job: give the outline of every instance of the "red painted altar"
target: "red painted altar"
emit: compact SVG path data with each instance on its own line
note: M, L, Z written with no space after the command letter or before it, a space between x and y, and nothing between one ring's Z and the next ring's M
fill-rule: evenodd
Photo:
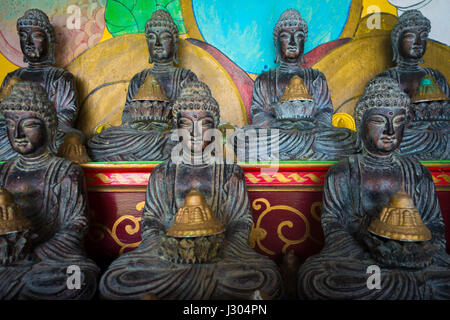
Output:
M324 240L320 222L322 192L325 175L333 162L305 162L281 162L276 169L267 164L242 164L248 188L254 223L249 240L251 246L258 252L280 262L283 253L293 249L301 261L321 250ZM91 222L86 244L88 254L101 265L107 265L120 254L134 249L140 244L140 222L145 199L145 192L149 176L158 162L135 163L131 162L123 163L90 163L82 165L85 171L89 195ZM436 162L423 162L432 173L441 206L443 217L446 224L447 242L447 251L450 252L450 162Z

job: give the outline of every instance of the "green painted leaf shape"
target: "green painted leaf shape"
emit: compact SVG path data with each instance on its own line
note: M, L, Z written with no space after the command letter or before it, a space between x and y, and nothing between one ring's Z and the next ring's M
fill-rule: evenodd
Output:
M145 25L149 18L150 18L154 11L161 9L168 11L173 18L181 35L186 33L186 31L181 12L181 7L180 0L107 0L105 12L105 19L108 30L114 37L125 34L136 33L143 33L145 30Z

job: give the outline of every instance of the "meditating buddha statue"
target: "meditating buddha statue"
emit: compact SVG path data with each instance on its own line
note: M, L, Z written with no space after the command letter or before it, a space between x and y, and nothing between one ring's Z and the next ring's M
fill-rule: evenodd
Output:
M172 103L179 94L183 83L188 81L197 80L196 74L189 70L175 67L174 64L178 64L178 31L177 27L169 13L163 10L157 10L147 22L145 26L145 32L149 53L149 63L154 63L152 68L146 69L137 74L131 79L126 98L126 104L130 103L149 74L154 74L160 84L164 89L167 96Z
M78 134L81 147L84 143L85 138L82 132L74 128L78 113L77 96L75 88L73 75L69 72L61 68L53 66L55 62L54 58L56 41L54 29L50 23L47 15L39 9L30 9L25 12L24 16L18 19L17 24L17 30L19 35L21 48L24 58L24 62L28 62L28 66L15 70L7 75L3 81L2 85L2 89L8 87L12 78L19 78L20 80L31 81L38 83L44 87L57 112L58 121L58 125L55 142L49 146L51 151L56 154L59 147L63 144L66 133ZM16 155L14 154L8 141L6 131L0 131L0 160L6 160ZM76 148L81 152L80 157L86 156L86 150L82 148Z
M0 168L0 188L11 193L4 201L0 199L0 209L4 221L6 215L9 222L29 220L30 226L19 228L16 222L5 235L0 235L0 257L8 256L0 265L0 299L91 299L95 294L99 270L95 263L87 258L84 253L83 240L88 224L87 197L82 169L68 159L57 157L50 152L49 145L56 138L57 124L57 115L53 104L49 99L45 90L39 83L24 81L13 86L11 93L0 103L0 111L5 117L9 140L17 156L2 164ZM80 281L75 289L68 286L68 274L72 265L80 271ZM23 229L29 229L29 233L19 232Z
M250 299L256 291L260 292L273 299L282 297L282 281L275 262L257 253L250 246L248 240L252 224L252 218L243 171L237 164L225 164L207 149L213 143L206 138L219 122L219 106L205 83L194 81L186 84L174 104L172 111L177 128L185 134L182 141L183 155L175 161L171 158L160 164L152 171L147 187L145 205L142 216L142 241L138 248L122 255L108 267L100 282L100 295L106 299L141 299L150 295L162 299ZM216 141L221 147L222 141Z
M287 9L281 16L275 26L273 33L276 55L276 61L281 63L279 67L270 70L259 75L255 81L251 109L252 125L242 128L235 136L237 152L245 148L245 160L269 160L274 157L273 151L274 145L279 145L279 160L335 160L340 157L355 152L355 136L351 129L332 127L332 120L333 108L325 76L320 71L302 66L304 62L304 46L308 31L307 23L296 9ZM246 136L251 137L253 131L256 135L256 141L246 142ZM279 136L273 129L277 129ZM265 153L266 148L271 150Z
M415 157L421 160L450 160L450 108L449 99L450 91L448 83L444 75L436 69L419 67L426 50L428 35L431 29L430 21L417 10L408 10L403 13L391 33L391 37L393 52L393 61L398 65L378 75L382 77L390 77L398 82L402 90L408 94L411 99L411 109L410 122L405 129L403 140L398 152L402 154Z
M395 152L401 143L406 122L410 99L400 88L397 81L383 76L370 81L355 108L355 118L357 126L359 143L363 149L359 154L350 156L331 167L327 174L325 185L321 221L325 237L325 245L320 253L307 259L299 269L298 278L298 291L300 298L319 299L450 299L450 257L445 250L445 228L432 177L429 171L414 158L398 156ZM372 287L367 284L371 273L369 266L379 266L381 281L378 287Z
M170 155L170 144L166 144L167 136L165 132L169 129L171 115L170 108L180 92L183 83L197 80L196 74L188 70L174 66L178 61L178 29L169 13L163 10L156 10L145 26L145 34L149 52L149 63L154 63L153 67L141 71L132 78L129 85L122 120L122 125L120 129L116 127L92 137L88 143L89 153L93 161L155 161L167 159ZM157 100L149 90L156 80L161 87L165 98Z
M151 72L146 78L144 83L129 104L125 105L122 117L122 126L110 127L95 135L88 141L88 146L91 157L97 161L159 161L164 160L170 157L171 149L171 145L169 139L170 130L173 124L172 121L171 102L166 96L164 88L160 86L157 79Z

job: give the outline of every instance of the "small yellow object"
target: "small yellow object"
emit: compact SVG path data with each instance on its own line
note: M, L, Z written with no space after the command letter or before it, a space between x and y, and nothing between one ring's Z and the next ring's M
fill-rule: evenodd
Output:
M6 212L0 212L0 235L4 235L10 233L31 229L31 223L23 214L20 208L14 201L12 194L8 191L6 189L0 188L0 207L6 208Z
M98 125L94 130L94 134L98 134L105 130L106 129L112 127L111 124L106 123L102 123Z
M295 75L290 79L290 80L288 85L285 90L281 99L280 100L281 102L286 101L301 100L314 101L303 81L299 76Z
M13 77L11 77L5 87L0 90L0 101L2 100L10 94L14 85L19 82L21 81L21 79L15 76Z
M356 131L356 127L354 118L349 114L344 112L339 112L341 113L334 113L332 119L332 125L336 127L342 127L347 128L351 130Z
M144 82L140 87L138 91L133 98L133 101L139 100L160 101L171 101L167 97L164 88L160 86L159 82L154 75L150 73L146 78Z
M444 93L439 85L437 85L435 79L429 75L425 75L421 80L411 100L411 103L414 103L430 101L443 101L450 100Z
M368 229L368 231L376 235L393 240L406 241L426 241L432 238L431 232L423 222L417 209L414 205L413 200L406 192L400 191L393 195L390 199L388 206L383 207L380 215L372 221Z
M178 237L182 238L208 236L222 233L226 230L223 225L214 215L210 207L206 202L204 195L199 190L193 189L186 195L184 206L178 210L174 224L167 230L167 235L173 237Z

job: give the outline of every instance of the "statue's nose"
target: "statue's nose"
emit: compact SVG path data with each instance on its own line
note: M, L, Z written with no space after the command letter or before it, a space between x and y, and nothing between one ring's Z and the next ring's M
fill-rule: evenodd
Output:
M389 119L386 124L385 130L385 134L389 135L393 135L394 133L393 121L390 119Z
M295 38L293 34L292 36L291 34L290 39L289 45L294 46L296 46Z

